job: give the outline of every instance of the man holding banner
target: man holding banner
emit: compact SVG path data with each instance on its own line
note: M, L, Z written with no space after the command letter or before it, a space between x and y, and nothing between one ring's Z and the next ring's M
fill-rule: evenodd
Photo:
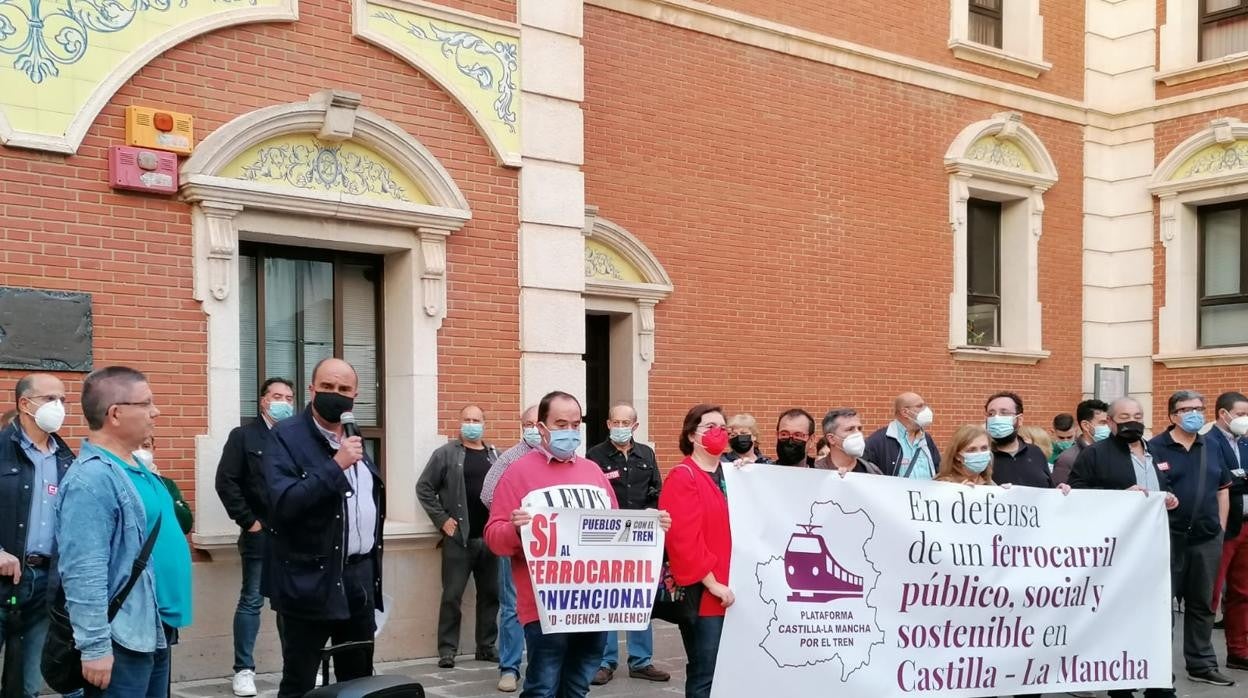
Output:
M635 613L596 613L593 608L608 597L620 607L620 599L638 599L640 589L622 589L628 585L649 587L651 608L657 583L657 568L647 580L638 561L596 560L561 553L577 550L595 541L610 545L616 542L615 522L649 519L664 532L671 519L660 512L626 512L627 516L610 516L620 514L613 488L596 464L576 454L581 438L582 407L576 397L557 390L542 397L537 415L541 444L518 460L504 473L494 493L484 539L495 554L510 557L517 596L517 612L524 630L529 658L521 698L576 698L586 696L603 654L608 629L635 629L636 622L648 624L650 607ZM539 605L551 606L547 599L538 600L534 581L550 587L564 603L562 610L579 609L563 615L558 627L549 627L550 620L539 613ZM558 540L558 513L550 509L566 509L565 518L590 522L580 528L579 540ZM655 558L661 560L662 536L652 529L649 543L657 543ZM586 510L602 510L606 516L588 517ZM627 531L630 540L644 531Z

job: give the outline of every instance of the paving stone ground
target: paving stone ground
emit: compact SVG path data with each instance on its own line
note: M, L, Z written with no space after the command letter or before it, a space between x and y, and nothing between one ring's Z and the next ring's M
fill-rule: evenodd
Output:
M406 675L420 680L428 696L439 698L497 698L508 695L496 691L497 666L464 657L455 669L439 669L434 658L379 664L377 673ZM683 686L685 661L678 631L670 625L658 623L655 632L655 664L673 675L669 683L656 683L627 678L627 671L619 672L611 683L591 690L592 698L616 698L646 696L662 697L683 695ZM1223 671L1240 682L1233 688L1220 688L1191 683L1183 675L1177 679L1180 698L1243 698L1248 695L1248 672ZM228 678L184 682L174 685L173 698L212 698L233 696ZM256 677L261 698L275 697L279 674L263 674ZM1225 646L1221 631L1215 631L1214 645L1222 652ZM627 656L626 647L621 646L621 656Z

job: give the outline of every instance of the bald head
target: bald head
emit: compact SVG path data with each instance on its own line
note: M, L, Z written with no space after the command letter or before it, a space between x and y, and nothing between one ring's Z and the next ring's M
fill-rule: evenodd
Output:
M1123 397L1116 400L1110 405L1109 412L1110 421L1114 423L1119 423L1129 421L1143 421L1143 411L1141 403L1134 398L1128 397Z
M522 427L527 427L536 426L538 411L538 405L531 405L522 412L521 417Z
M314 367L312 374L312 386L317 385L322 373L329 373L336 377L346 373L350 374L353 385L358 386L358 377L354 369L349 363L342 359L333 357L320 360Z
M631 423L636 421L636 412L634 408L626 403L617 403L609 409L608 416L608 422L621 421L626 421Z
M926 405L923 399L919 394L912 392L906 392L897 396L894 400L894 414L900 417L908 410L915 411L921 409Z

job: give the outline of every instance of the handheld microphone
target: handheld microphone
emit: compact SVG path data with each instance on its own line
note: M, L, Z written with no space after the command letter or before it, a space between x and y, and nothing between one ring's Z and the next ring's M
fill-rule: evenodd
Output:
M340 418L340 422L342 425L345 436L351 437L362 436L356 424L356 418L352 412L343 412Z

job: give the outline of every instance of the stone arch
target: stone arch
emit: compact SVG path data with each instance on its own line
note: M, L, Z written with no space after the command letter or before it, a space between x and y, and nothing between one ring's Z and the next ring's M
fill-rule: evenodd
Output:
M383 388L386 426L385 450L399 466L387 471L388 506L392 512L386 535L431 533L427 519L418 515L414 495L417 470L409 454L429 451L444 442L437 429L437 335L446 312L446 240L472 217L467 199L442 164L418 140L393 123L360 106L359 94L324 90L304 102L271 106L238 117L205 138L181 170L180 199L192 204L193 294L208 318L208 433L197 438L196 475L197 491L213 491L213 467L230 430L240 423L241 380L240 241L362 253L381 257L384 277L379 312L384 314L383 364L376 379ZM229 544L238 532L215 500L204 502L197 520L196 543L209 548Z
M945 155L946 168L959 166L963 169L994 171L1000 176L1015 173L1026 179L1050 185L1058 179L1058 172L1051 155L1035 132L1023 123L1021 115L1014 112L1006 112L971 124L964 128L952 142Z

